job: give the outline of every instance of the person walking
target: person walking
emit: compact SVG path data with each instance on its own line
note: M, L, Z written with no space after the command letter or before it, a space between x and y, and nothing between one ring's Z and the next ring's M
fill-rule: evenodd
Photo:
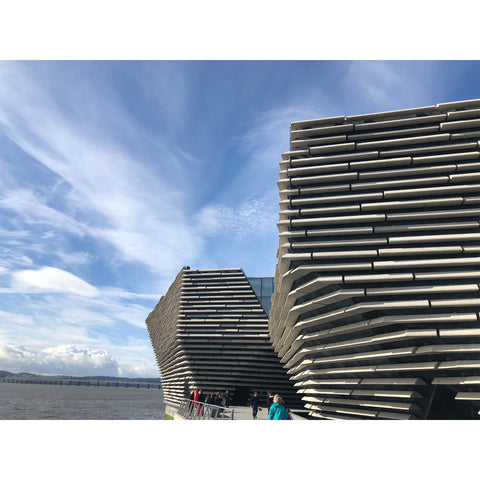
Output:
M270 392L269 391L267 399L268 403L268 408L267 412L268 414L273 403L274 394Z
M230 403L230 398L229 390L226 390L224 396L224 405L227 409L229 407Z
M259 403L258 392L254 392L254 394L251 400L250 406L252 407L252 414L254 420L255 418L256 420L258 411L259 405Z
M289 414L283 399L280 395L276 394L273 399L273 403L271 407L270 407L268 419L271 420L286 420L289 418Z

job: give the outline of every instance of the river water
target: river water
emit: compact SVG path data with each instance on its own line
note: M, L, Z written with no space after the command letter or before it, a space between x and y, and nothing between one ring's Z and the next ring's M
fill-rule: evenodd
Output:
M165 413L162 390L157 388L139 388L80 386L29 384L0 383L0 420L33 420L44 419L81 420L85 419L100 420L109 420L113 419L126 420L144 420L164 419Z

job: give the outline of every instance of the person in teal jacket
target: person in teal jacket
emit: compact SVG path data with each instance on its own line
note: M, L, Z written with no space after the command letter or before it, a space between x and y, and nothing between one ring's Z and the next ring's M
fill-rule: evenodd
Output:
M290 417L287 409L284 404L283 398L278 394L274 396L273 403L269 411L269 420L286 420Z

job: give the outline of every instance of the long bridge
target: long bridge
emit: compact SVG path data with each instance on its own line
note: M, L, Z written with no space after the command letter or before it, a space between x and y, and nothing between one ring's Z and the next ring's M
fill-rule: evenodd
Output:
M161 383L133 382L117 381L93 380L61 379L47 379L25 378L19 378L6 377L0 378L0 382L5 383L39 384L58 385L78 386L113 387L136 388L154 388L161 389Z

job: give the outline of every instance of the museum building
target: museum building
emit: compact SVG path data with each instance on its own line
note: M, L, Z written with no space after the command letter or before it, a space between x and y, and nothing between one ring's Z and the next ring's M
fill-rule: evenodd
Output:
M247 278L242 269L193 270L185 266L146 320L147 327L161 376L165 402L177 405L195 389L201 389L206 393L229 390L232 405L246 405L254 391L258 391L261 403L265 405L268 392L279 393L290 408L303 406L301 401L271 345L268 333L268 314L273 287L273 277Z
M270 340L313 419L410 419L477 418L480 407L480 323L479 319L480 245L480 99L388 112L297 121L291 124L290 151L282 155L279 189L280 205L278 260L269 326Z

